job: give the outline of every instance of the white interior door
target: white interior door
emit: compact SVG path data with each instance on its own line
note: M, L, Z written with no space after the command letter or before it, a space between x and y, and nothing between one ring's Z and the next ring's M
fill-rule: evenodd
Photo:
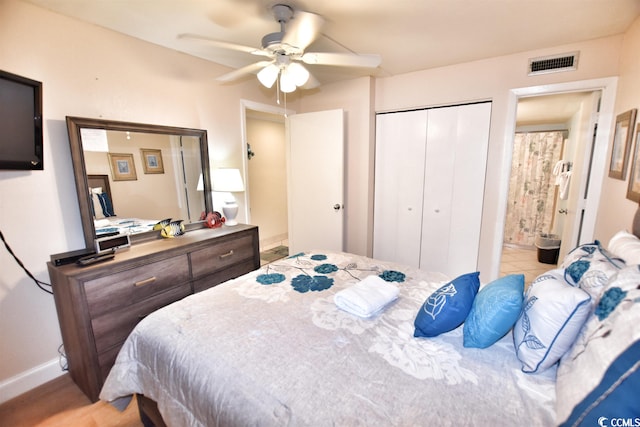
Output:
M564 214L558 211L555 215L565 215L561 238L561 246L558 259L560 263L567 253L581 243L592 241L590 235L586 240L582 234L583 220L587 206L587 199L588 181L592 173L592 157L597 141L598 117L598 107L600 103L601 91L594 91L591 95L591 107L588 122L585 130L580 129L579 139L576 141L577 147L574 151L572 159L573 166L568 199L564 207ZM600 190L591 188L591 192Z
M344 111L339 109L319 112L291 115L287 120L288 161L289 253L293 254L314 249L339 251L343 251L344 169Z
M422 221L422 236L420 262L420 268L424 270L440 271L452 277L478 269L478 258L489 134L491 103L479 103L466 105L431 109L428 116L427 131L427 144L424 185L424 201Z
M379 114L376 118L375 187L373 258L397 262L415 267L419 267L420 257L420 232L422 225L423 183L427 125L427 110Z

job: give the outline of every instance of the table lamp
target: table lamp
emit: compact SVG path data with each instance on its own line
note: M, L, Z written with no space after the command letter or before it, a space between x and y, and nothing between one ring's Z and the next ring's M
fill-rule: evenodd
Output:
M244 192L244 186L239 170L232 168L220 168L213 171L213 191L225 193L224 198L225 203L222 208L225 219L225 226L233 226L238 224L235 218L236 218L238 211L238 206L232 192Z

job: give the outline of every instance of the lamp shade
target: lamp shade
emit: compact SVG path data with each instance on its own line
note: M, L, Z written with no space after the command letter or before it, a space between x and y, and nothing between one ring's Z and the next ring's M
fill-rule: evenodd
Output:
M290 71L289 66L288 68L283 69L280 75L280 88L282 92L287 93L294 92L296 88L294 76Z
M197 181L197 186L196 190L199 191L204 191L204 185L203 176L202 172L199 176L198 183Z
M241 175L239 169L229 168L220 168L213 171L213 191L222 192L244 192L244 187Z
M262 85L268 88L271 88L277 79L278 75L280 71L279 67L273 64L271 64L261 70L257 75L258 79Z
M310 74L308 70L301 64L296 62L292 62L287 68L287 72L293 77L294 84L299 87L304 85L309 80Z

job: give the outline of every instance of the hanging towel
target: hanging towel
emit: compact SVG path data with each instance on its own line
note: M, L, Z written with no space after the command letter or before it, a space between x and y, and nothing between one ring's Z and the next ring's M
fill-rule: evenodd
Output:
M560 182L559 183L559 196L561 200L567 200L569 195L569 188L571 175L571 171L566 171L568 172L562 172L558 178Z
M388 304L398 298L399 291L398 287L393 284L388 282L377 276L368 276L363 280L348 288L342 290L335 294L334 299L335 304L341 309L355 315L366 318L370 317L381 311Z
M553 175L555 176L559 176L561 172L562 173L565 162L563 160L559 160L555 165L553 169Z
M561 174L562 174L564 170L565 162L564 160L559 160L555 165L553 169L553 174L556 178L555 181L555 185L560 185L561 181Z

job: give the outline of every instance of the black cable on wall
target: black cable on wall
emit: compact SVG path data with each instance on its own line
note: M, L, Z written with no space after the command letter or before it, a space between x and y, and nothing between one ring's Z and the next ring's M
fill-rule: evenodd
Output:
M51 287L51 284L46 283L39 280L27 269L19 258L15 254L6 241L3 234L0 229L0 237L10 255L13 257L18 264L25 272L36 284L41 290L50 294L54 294L51 290L44 287L45 286Z

